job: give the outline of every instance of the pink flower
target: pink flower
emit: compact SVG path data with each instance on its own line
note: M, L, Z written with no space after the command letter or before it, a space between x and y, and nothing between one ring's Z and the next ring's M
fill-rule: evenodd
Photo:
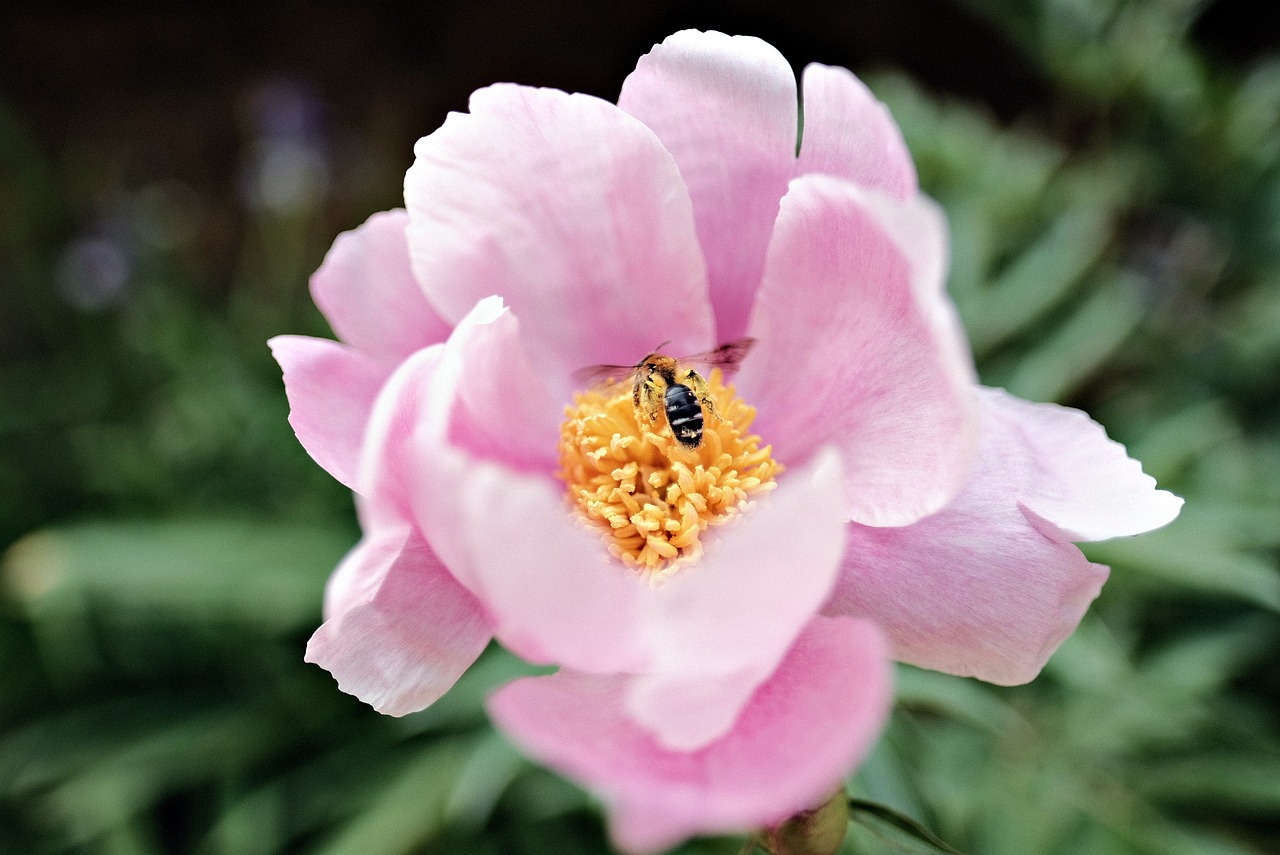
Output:
M344 343L291 336L274 339L299 439L317 461L355 491L365 537L334 573L308 657L333 673L342 688L390 715L421 709L442 695L494 637L520 656L561 670L503 687L489 703L495 722L530 754L585 783L604 799L617 845L632 851L657 850L693 834L764 826L822 801L871 746L891 706L890 658L1008 685L1032 679L1098 593L1108 569L1089 563L1071 542L1135 534L1168 523L1181 507L1084 414L978 387L964 336L945 292L946 234L941 211L918 193L913 165L890 115L849 71L811 64L803 74L804 136L797 146L797 84L783 56L758 39L681 31L643 57L615 105L587 96L502 84L483 89L418 146L405 188L406 210L380 214L338 240L312 281L313 296ZM757 340L731 388L709 373L703 442L692 452L673 442L663 412L636 411L629 387L584 389L573 378L593 363L636 364L660 342L676 357L747 336Z

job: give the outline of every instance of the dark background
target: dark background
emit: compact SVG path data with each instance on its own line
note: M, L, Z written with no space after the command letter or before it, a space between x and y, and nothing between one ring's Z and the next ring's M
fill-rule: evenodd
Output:
M319 101L320 122L336 139L362 148L338 153L363 162L354 178L348 169L335 170L339 185L326 205L336 227L351 227L368 211L396 204L398 179L411 161L411 141L437 127L448 110L463 110L471 90L505 79L613 98L636 59L669 33L689 27L762 35L800 65L813 60L859 68L902 68L934 88L985 103L1003 119L1050 108L1051 84L989 21L960 5L920 0L808 4L799 12L768 2L682 3L642 1L622 4L490 2L191 4L96 7L92 4L46 4L0 12L0 81L11 105L49 156L78 160L80 187L66 202L80 216L93 216L85 208L115 188L163 178L187 183L211 209L201 235L201 259L226 283L245 229L235 192L246 145L255 131L252 102L263 86L289 81Z

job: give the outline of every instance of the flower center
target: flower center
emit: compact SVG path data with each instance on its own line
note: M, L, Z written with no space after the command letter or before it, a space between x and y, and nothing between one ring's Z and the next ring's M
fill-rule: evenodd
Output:
M749 507L751 497L772 489L782 466L771 457L771 446L760 447L760 437L747 432L756 411L736 396L733 387L724 385L718 368L710 374L702 390L715 409L688 403L680 389L665 397L665 405L650 413L636 406L629 383L578 392L561 427L559 475L584 518L604 534L610 553L649 576L665 576L679 564L696 559L701 553L700 536L707 528L730 521ZM693 405L702 410L701 440L693 447L687 435L678 441L671 428L672 414L680 427Z

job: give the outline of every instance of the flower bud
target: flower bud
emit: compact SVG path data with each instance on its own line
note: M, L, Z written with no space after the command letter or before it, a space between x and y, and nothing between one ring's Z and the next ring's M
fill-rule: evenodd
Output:
M760 844L773 855L832 855L838 851L846 835L849 820L848 797L842 787L820 806L797 814L780 824L761 832Z

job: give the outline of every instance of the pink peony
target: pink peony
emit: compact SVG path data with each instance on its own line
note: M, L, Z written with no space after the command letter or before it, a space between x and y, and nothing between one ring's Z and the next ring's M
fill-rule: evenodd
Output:
M422 709L444 693L493 638L531 662L559 665L557 674L514 681L490 699L496 724L534 757L586 784L605 801L615 842L626 851L656 851L692 834L763 827L823 801L874 742L891 706L891 658L1007 685L1031 680L1100 590L1108 569L1088 562L1072 542L1136 534L1170 522L1182 501L1163 491L1085 414L978 387L966 342L944 290L947 244L941 211L918 192L912 161L888 112L849 71L810 64L802 78L804 124L799 146L796 78L780 53L756 38L681 31L643 57L615 105L589 96L503 84L476 91L469 108L417 143L402 210L380 214L338 239L311 284L315 299L342 342L290 336L274 339L299 439L318 462L355 492L365 536L330 578L324 620L306 650L346 690L392 716ZM581 368L601 363L634 365L660 343L675 358L746 336L756 339L733 384L711 371L702 443L691 451L674 442L664 415L635 408L629 385L581 387Z

